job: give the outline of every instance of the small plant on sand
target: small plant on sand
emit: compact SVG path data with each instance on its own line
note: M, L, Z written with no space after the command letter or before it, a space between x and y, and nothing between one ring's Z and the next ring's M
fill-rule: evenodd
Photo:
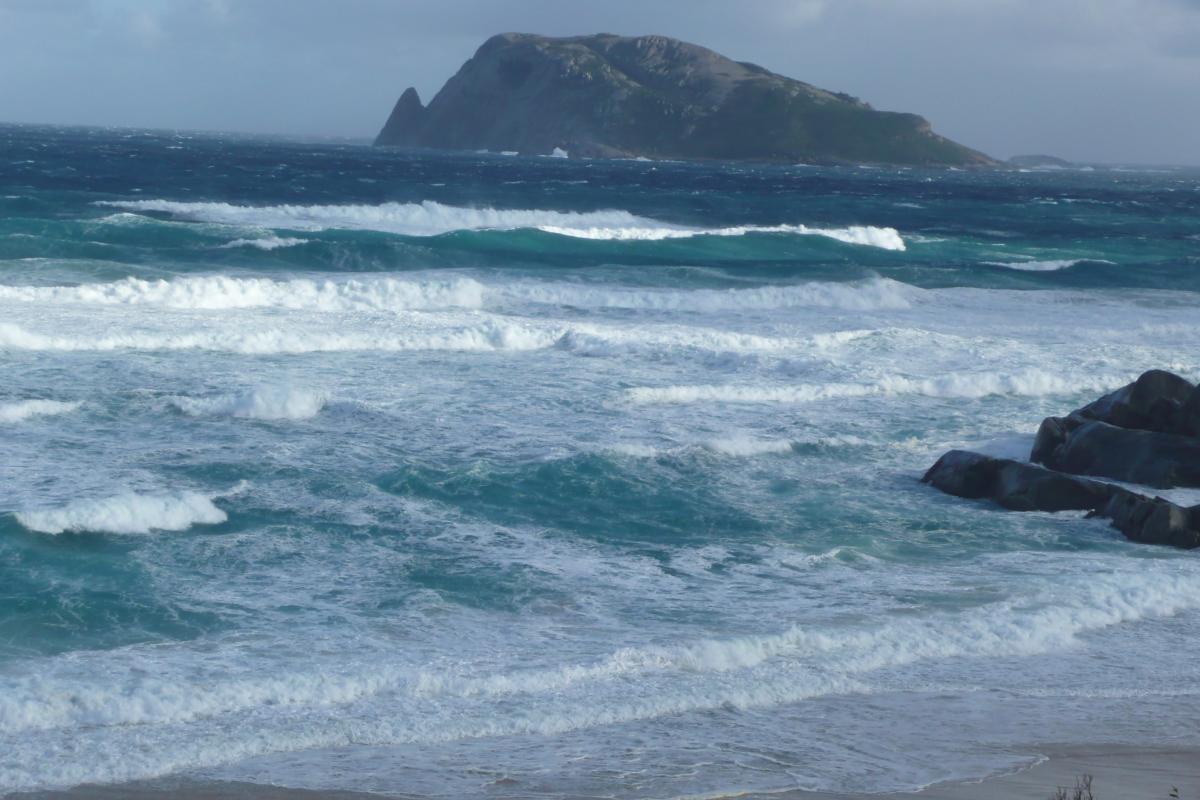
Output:
M1070 790L1065 787L1059 787L1051 797L1051 800L1095 800L1092 789L1093 777L1089 774L1085 774L1076 780L1074 788Z

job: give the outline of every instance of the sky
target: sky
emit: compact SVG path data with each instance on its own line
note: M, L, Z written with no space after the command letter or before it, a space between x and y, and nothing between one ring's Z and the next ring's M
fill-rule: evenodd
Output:
M511 30L561 36L591 33L660 34L681 38L831 90L848 92L881 109L921 113L944 135L998 157L1042 152L1080 161L1200 165L1200 0L0 0L0 121L236 131L370 139L377 133L402 90L412 84L426 102L490 34Z

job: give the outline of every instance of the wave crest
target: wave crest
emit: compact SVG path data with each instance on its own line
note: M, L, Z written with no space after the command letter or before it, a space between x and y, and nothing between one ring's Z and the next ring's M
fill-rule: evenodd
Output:
M19 402L6 404L0 404L0 423L12 423L19 422L32 417L58 415L72 412L81 406L81 402L66 402L47 400L28 400Z
M317 415L327 404L328 398L324 393L278 386L260 386L247 391L206 398L177 397L171 398L171 403L184 413L195 416L212 415L268 420L293 420L308 419Z
M194 492L185 492L166 494L139 494L128 492L105 498L73 501L61 509L17 512L15 516L19 524L32 531L54 535L69 532L86 532L124 534L148 534L155 530L182 531L198 524L218 524L227 521L227 514L213 504L212 497Z
M474 279L462 278L414 281L391 278L336 280L245 278L214 275L153 280L130 277L118 281L74 286L0 286L0 300L36 303L119 305L147 305L181 309L216 310L270 307L318 311L399 310L441 308L480 308L483 304L484 287Z
M1038 396L1059 394L1066 395L1092 391L1108 391L1131 380L1130 376L1066 376L1041 370L1027 370L1018 373L1008 374L994 372L962 373L927 379L918 379L901 376L885 376L872 383L845 383L805 384L786 386L761 386L736 384L714 385L682 385L658 387L636 387L626 391L627 399L638 404L681 404L701 402L791 404L884 395L914 394L930 397L976 399L994 395Z

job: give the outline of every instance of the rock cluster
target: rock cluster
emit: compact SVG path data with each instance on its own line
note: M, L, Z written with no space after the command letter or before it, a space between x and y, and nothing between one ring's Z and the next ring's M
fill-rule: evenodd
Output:
M1200 505L1186 508L1159 497L1150 497L1116 485L1079 476L1093 476L1159 488L1200 487L1200 388L1169 372L1154 369L1142 375L1138 380L1064 417L1049 417L1040 426L1028 463L957 450L946 453L922 478L944 492L966 498L991 500L1008 509L1020 511L1047 511L1082 510L1107 519L1130 540L1186 548L1200 547Z

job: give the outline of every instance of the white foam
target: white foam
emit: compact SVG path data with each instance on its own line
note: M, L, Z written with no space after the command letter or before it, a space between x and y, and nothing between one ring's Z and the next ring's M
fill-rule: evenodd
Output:
M710 440L704 443L705 447L713 452L732 457L751 457L761 455L790 453L794 450L793 442L788 439L758 439L743 435Z
M0 323L0 348L36 351L101 352L124 350L200 350L255 355L366 351L401 352L418 350L471 352L536 350L554 347L566 333L562 327L546 327L491 319L472 324L399 331L393 333L361 331L340 333L332 330L265 327L253 329L203 329L181 333L139 331L93 336L65 336L36 333L10 323Z
M737 237L755 234L784 234L827 237L849 244L871 246L894 251L903 251L907 248L897 229L868 226L851 226L843 228L813 228L803 225L780 225L766 226L752 225L715 228L699 228L658 224L653 226L595 227L567 227L551 225L538 226L542 231L570 237L597 240L630 241L658 241L670 239L684 239L703 236L726 237Z
M561 733L710 709L772 708L814 697L873 691L863 676L912 663L943 665L954 659L972 659L971 670L1001 659L1059 652L1078 646L1086 635L1105 629L1200 608L1200 586L1193 575L1152 559L1141 574L1091 570L1085 577L1056 576L1039 590L962 611L867 616L832 626L798 624L746 636L631 645L594 658L529 669L494 666L498 653L476 661L464 659L405 668L394 650L360 652L361 641L343 653L314 652L301 670L276 673L239 665L239 648L206 642L201 657L185 645L175 651L159 646L143 659L112 662L108 653L85 653L58 666L62 674L34 672L16 676L0 699L0 728L23 756L70 743L70 756L52 761L15 756L0 768L0 786L19 788L145 778L272 753L351 745L451 742L468 738Z
M608 452L633 458L656 458L662 456L683 454L688 452L703 451L722 456L737 458L748 458L763 455L789 453L794 451L794 442L788 439L759 439L746 435L739 435L707 440L693 445L682 445L664 448L638 443L619 443L606 448Z
M250 247L266 251L306 244L308 240L302 238L269 236L267 237L251 239L241 238L231 241L220 247L227 248Z
M1027 656L1070 647L1081 633L1151 617L1165 617L1200 606L1200 585L1192 577L1171 575L1135 576L1127 575L1095 575L1095 580L1075 585L1072 592L1049 591L1021 600L1000 602L959 614L935 614L920 619L895 621L869 629L824 630L795 625L781 633L699 641L673 646L625 648L596 663L464 679L442 673L424 674L415 690L423 694L492 695L559 691L575 683L666 671L680 671L688 674L721 673L753 669L777 659L822 657L821 667L837 685L851 676L920 661L942 661L956 657ZM706 698L691 708L714 707L723 702L752 707L790 701L769 687L758 693L752 680L728 696Z
M483 303L484 287L475 280L466 278L436 279L417 281L392 278L367 278L344 280L241 278L213 275L154 280L127 278L115 282L64 286L0 286L0 300L28 303L123 305L148 305L182 309L202 309L211 310L270 307L324 311L391 310L442 308L480 308Z
M982 262L988 265L1023 271L1057 271L1070 268L1084 261L1084 259L1058 259L1056 260L1035 260L1004 262L992 261Z
M313 418L327 405L328 399L325 393L281 386L260 386L246 391L204 398L182 397L171 398L171 403L185 413L196 416L212 415L269 420L296 420Z
M660 449L650 445L635 443L618 443L608 448L610 452L634 458L655 458L661 453Z
M794 285L763 286L743 289L712 289L678 290L643 288L597 287L561 282L513 283L493 291L498 297L532 303L593 308L623 308L640 310L709 312L731 310L765 310L801 307L822 307L858 310L905 309L924 293L921 289L889 279L878 278L860 282L813 282Z
M421 237L436 236L456 231L534 229L569 237L602 240L657 240L703 236L741 236L757 233L825 236L842 242L900 251L905 249L904 241L894 228L863 226L836 228L812 228L802 225L747 226L704 228L668 224L615 209L590 212L454 207L431 201L419 203L387 203L380 205L310 205L241 206L224 203L186 202L163 200L136 200L132 201L100 201L103 205L131 210L167 213L183 218L223 224L309 231L332 229L372 230Z
M821 307L861 310L905 309L924 294L923 290L889 279L877 278L859 282L816 282L737 289L704 289L688 290L608 286L602 287L559 281L517 281L490 286L468 277L407 279L388 277L358 277L347 279L298 279L282 280L215 275L153 280L127 278L113 282L63 286L0 286L0 301L48 304L142 305L182 309L286 308L330 312L369 310L386 311L453 308L477 309L498 303L525 303L578 307L701 312Z
M155 530L182 531L198 524L218 524L227 520L227 514L213 504L211 497L193 492L183 492L167 494L139 494L127 492L106 498L77 500L60 509L25 511L15 514L17 521L29 530L49 534L60 534L66 532L90 532L124 534L148 534Z
M1088 391L1108 391L1130 381L1130 376L1069 375L1031 369L1011 374L993 372L959 373L928 379L917 379L894 375L882 377L871 383L836 383L769 386L733 384L719 385L682 385L659 387L637 387L627 390L627 398L638 404L675 404L704 402L797 404L834 399L907 394L927 396L976 399L993 395L1038 396L1047 395L1070 395Z
M66 402L47 400L29 400L14 403L0 404L0 423L13 423L22 421L33 417L58 415L72 412L81 406L81 402Z
M541 210L455 207L431 201L419 203L387 203L379 205L293 205L251 206L204 202L180 202L165 200L139 200L135 201L106 201L101 204L136 211L154 211L205 222L290 230L318 231L328 229L372 230L421 237L435 236L456 231L531 229L546 225L571 229L598 226L632 226L655 223L621 210L607 210L591 212L565 212Z

